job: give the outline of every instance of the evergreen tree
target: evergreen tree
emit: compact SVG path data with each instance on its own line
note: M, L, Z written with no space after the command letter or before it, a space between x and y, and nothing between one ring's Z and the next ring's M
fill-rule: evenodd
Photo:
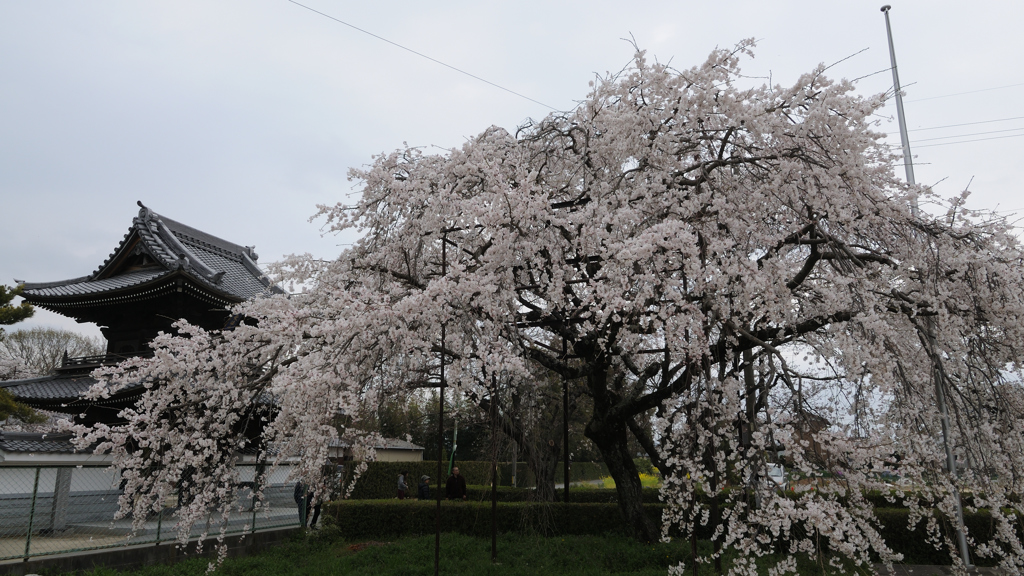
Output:
M34 314L34 310L28 302L23 302L17 306L11 305L11 301L17 296L21 294L21 287L10 289L6 286L0 284L0 325L10 325L29 318ZM26 423L38 423L46 420L46 418L29 407L16 401L14 397L6 390L0 389L0 421L4 421L12 416ZM6 365L0 362L0 379L5 379ZM0 342L4 341L4 331L0 326ZM12 370L13 375L17 372Z
M11 305L11 301L21 294L21 287L16 287L12 289L0 284L0 325L10 325L21 321L31 317L34 313L34 309L28 302L24 301L18 306ZM2 339L4 331L0 326L0 339Z
M47 420L46 416L21 403L17 402L13 396L4 389L0 389L0 424L7 420L12 416L24 423L28 424L41 423Z

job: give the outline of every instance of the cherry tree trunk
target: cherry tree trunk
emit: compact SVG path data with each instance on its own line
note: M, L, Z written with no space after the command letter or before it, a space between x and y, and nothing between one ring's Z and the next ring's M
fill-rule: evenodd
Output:
M638 472L628 448L628 431L626 422L601 415L596 410L584 433L598 448L615 482L619 507L633 536L642 542L648 543L657 541L660 536L660 530L644 511L642 504L642 487Z

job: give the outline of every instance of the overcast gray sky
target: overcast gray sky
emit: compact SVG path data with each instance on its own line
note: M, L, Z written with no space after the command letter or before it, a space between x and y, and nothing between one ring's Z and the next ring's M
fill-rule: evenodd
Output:
M317 226L306 222L318 203L345 201L355 192L345 172L403 144L454 147L493 124L512 129L528 118L542 118L551 109L458 73L284 0L176 2L0 0L0 282L49 281L86 275L95 269L120 241L142 201L157 212L233 242L256 245L263 263L293 252L333 257L352 239L320 236ZM307 6L558 109L569 109L586 94L593 75L621 69L631 58L630 34L651 56L683 68L702 62L711 50L751 37L758 39L755 59L744 64L745 73L787 85L820 62L832 63L868 48L831 69L832 75L855 79L890 67L881 1L555 2L343 2L336 0L300 0ZM972 180L972 206L1013 212L1024 208L1022 154L1024 147L1024 35L1020 30L1024 8L1016 1L967 3L889 0L918 180L950 197ZM60 326L98 335L96 330L43 311L22 326ZM864 94L889 90L892 76L886 71L857 82Z

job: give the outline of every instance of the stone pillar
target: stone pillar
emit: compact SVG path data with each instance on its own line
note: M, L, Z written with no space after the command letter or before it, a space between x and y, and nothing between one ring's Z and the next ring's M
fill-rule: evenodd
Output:
M67 529L67 522L70 497L70 487L73 468L69 467L63 467L57 469L52 506L51 520L52 518L51 529L54 531L62 531Z

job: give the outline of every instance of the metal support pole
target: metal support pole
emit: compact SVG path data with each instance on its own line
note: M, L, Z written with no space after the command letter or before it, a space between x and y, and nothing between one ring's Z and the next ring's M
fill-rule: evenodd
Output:
M497 485L498 481L497 466L497 405L498 385L496 380L492 373L492 383L493 387L491 393L489 414L491 422L491 559L492 563L497 563Z
M24 556L23 561L27 562L29 558L31 539L33 527L33 523L38 491L40 472L40 468L37 466L35 477L29 517Z
M564 463L563 485L564 493L564 502L568 503L570 500L569 488L570 484L570 459L569 424L569 405L568 382L563 372L561 376L563 391L563 429ZM563 336L562 341L562 358L564 363L567 356L567 345L566 340Z
M753 446L753 438L756 428L756 383L753 365L753 355L750 349L743 350L745 399L746 426L741 435L741 444L747 452L747 459L752 458ZM760 467L755 466L747 483L748 497L752 491L754 503L747 503L757 510L760 506L760 496L761 492L756 486L758 482L758 471Z
M254 471L254 475L251 499L252 516L251 523L251 532L255 533L257 518L257 488L262 484L262 466L257 464ZM260 459L260 451L257 449L257 459Z
M967 545L959 490L954 481L958 479L956 463L951 444L949 418L941 376L936 364L937 360L933 359L933 368L931 374L935 390L937 405L941 418L941 425L948 472L954 483L954 488L957 538L963 562L967 568L973 567ZM889 16L890 5L884 5L881 9L885 16L887 34L893 77L898 120L906 174L908 184L912 185L916 184L906 124ZM931 317L926 317L926 335L930 348L935 349L934 323ZM916 198L911 203L912 213L916 218L919 214L919 207Z
M443 454L443 425L445 386L446 386L445 373L446 325L442 322L441 329L440 381L439 394L438 425L437 439L438 445L437 476L437 494L435 520L436 526L435 540L434 569L435 576L439 575L441 516L441 503L442 499L441 482ZM447 268L447 233L443 233L442 238L442 277L446 276Z
M255 532L256 528L257 517L256 504L256 498L254 492L252 499L251 508L252 506L251 532Z
M154 544L159 546L161 536L162 528L162 519L164 507L162 499L161 504L159 509L157 513L158 515L158 519L157 530Z
M511 439L512 445L512 479L511 481L512 487L517 487L517 472L518 450L518 445L515 439Z

